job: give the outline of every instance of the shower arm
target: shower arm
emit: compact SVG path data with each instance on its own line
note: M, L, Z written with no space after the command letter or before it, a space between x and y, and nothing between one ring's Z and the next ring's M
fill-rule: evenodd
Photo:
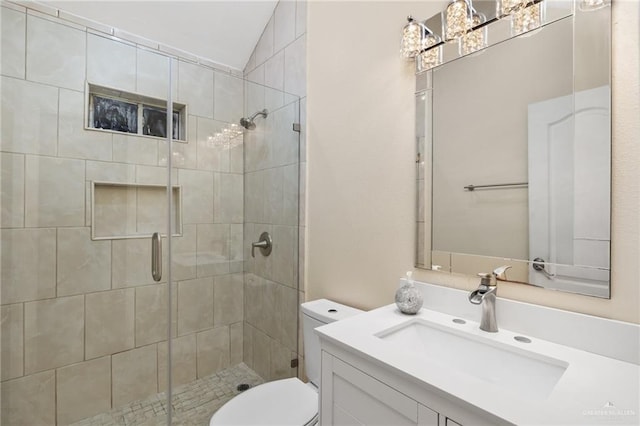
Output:
M264 110L258 111L252 115L249 119L249 121L253 121L258 115L262 115L265 119L268 113L266 109L262 109Z

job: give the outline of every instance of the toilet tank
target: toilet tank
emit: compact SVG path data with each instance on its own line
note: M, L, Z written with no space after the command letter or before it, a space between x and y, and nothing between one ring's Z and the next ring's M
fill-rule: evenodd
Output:
M317 327L364 312L360 310L325 299L320 299L301 304L301 308L303 315L303 335L304 343L305 367L307 376L312 383L319 388L320 380L320 373L321 355L320 342L319 338L313 330Z

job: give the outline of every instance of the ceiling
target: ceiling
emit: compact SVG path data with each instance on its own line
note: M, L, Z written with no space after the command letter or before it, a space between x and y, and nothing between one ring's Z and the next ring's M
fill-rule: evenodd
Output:
M46 1L47 5L159 42L236 69L243 70L260 36L273 13L277 1L269 0L257 0L159 1L68 1Z

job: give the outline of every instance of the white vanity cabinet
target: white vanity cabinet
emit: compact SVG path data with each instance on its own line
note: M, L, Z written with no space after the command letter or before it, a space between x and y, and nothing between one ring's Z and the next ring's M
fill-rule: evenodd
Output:
M457 402L448 400L435 392L431 394L396 375L392 372L365 359L346 352L340 353L340 348L334 348L327 352L327 345L323 343L320 404L320 425L389 425L452 426L488 424L505 424L496 418L485 418L474 411L472 407L465 407Z

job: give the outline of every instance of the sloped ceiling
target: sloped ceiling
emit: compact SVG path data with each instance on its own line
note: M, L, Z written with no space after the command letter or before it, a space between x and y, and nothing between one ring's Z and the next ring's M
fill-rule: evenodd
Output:
M239 70L243 70L278 1L233 0L217 1L175 1L46 1L47 5L177 48Z

